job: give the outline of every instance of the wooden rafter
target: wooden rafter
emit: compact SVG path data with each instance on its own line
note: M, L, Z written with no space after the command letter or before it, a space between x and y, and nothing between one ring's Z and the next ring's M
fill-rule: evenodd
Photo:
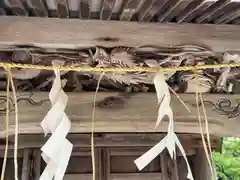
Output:
M27 44L33 44L45 47L63 47L67 48L86 47L99 45L106 46L132 46L134 47L148 44L160 46L165 46L188 43L189 44L199 43L208 46L217 52L230 51L240 51L240 44L239 27L236 25L220 25L186 24L164 24L142 23L132 22L110 21L84 20L45 18L10 17L0 17L0 23L1 27L0 32L0 45ZM106 41L107 38L110 41Z
M157 113L158 109L157 104L156 94L152 93L139 93L129 99L121 101L117 100L110 103L110 106L102 108L98 107L96 109L95 132L167 132L168 121L164 120L155 130L154 128L157 117ZM224 109L224 106L222 109L216 106L219 99L219 95L209 94L205 94L203 99L208 101L205 105L207 112L210 133L219 136L239 136L240 132L239 125L239 113L235 114L240 110L236 109L236 101L239 95L221 95L221 99L225 98L232 102L231 107ZM68 98L69 96L66 112L72 122L72 127L71 132L76 133L91 133L93 102L94 93L69 93ZM172 96L172 107L174 112L175 130L178 133L200 133L195 98L195 94L182 94L181 97L184 102L188 105L191 110L191 113L188 112L175 96ZM49 102L46 102L39 106L30 105L28 101L22 99L27 99L28 97L25 92L19 98L19 134L43 133L40 124L40 123L50 108ZM43 93L37 92L30 98L37 102L48 98L48 93ZM101 101L110 96L118 96L118 93L98 93L97 101ZM9 126L9 135L13 134L15 125L14 114L12 111ZM0 137L4 137L4 122L2 119L0 126ZM1 104L1 108L5 108L7 104ZM204 116L202 113L201 119L204 124ZM231 112L226 115L220 115L227 112ZM0 93L4 96L6 93Z
M163 1L155 0L79 0L5 0L0 2L0 9L7 11L6 15L30 16L41 17L75 18L86 19L112 20L131 21L171 22L180 23L184 22L191 23L239 24L235 20L239 19L239 11L240 3L235 0L200 0L196 1L186 0L161 0Z

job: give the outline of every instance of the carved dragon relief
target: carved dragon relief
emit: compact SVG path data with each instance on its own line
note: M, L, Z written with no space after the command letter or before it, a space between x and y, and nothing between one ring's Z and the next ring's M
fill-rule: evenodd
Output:
M49 101L49 99L43 99L39 101L35 101L32 96L35 94L32 92L28 92L30 93L25 93L18 96L17 97L17 103L22 102L20 101L24 101L33 106L41 106L45 103ZM14 101L12 97L8 97L5 95L1 95L0 98L0 115L5 115L6 111L6 108L7 98L9 98L9 112L13 112L14 110L15 105Z
M100 46L77 49L47 49L30 45L18 45L14 46L10 46L0 50L1 62L10 62L36 64L51 65L51 61L55 59L64 61L66 65L71 65L80 66L82 65L94 67L132 67L136 66L149 67L160 67L185 66L225 63L240 63L240 59L239 55L233 55L226 53L222 55L217 54L207 47L198 45L181 45L169 47L160 47L151 45L147 45L138 47L129 47L121 46L108 48ZM106 73L100 85L99 91L112 91L135 92L150 92L154 91L153 82L154 73L137 72L131 73L128 72L124 73ZM207 69L198 71L201 92L240 93L240 73L239 68L222 68L220 69ZM19 91L32 91L36 90L49 91L54 77L51 71L40 70L12 69L15 84ZM64 71L62 74L62 79L64 82L64 91L94 91L101 73L94 72L90 73L78 72L70 72ZM178 93L195 93L195 84L194 73L191 71L180 71L178 72L170 72L165 74L167 83ZM98 103L99 107L112 107L115 100L120 104L124 104L124 99L130 95L124 95L119 98L111 98ZM3 79L0 84L0 90L5 88L4 70L1 70L0 75Z

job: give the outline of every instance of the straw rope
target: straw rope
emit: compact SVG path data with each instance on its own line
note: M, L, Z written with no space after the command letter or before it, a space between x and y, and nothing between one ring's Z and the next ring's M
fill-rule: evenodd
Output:
M18 106L17 101L16 90L14 85L13 78L11 72L11 67L10 67L7 65L3 65L3 66L7 73L7 102L6 117L6 121L5 119L6 124L8 124L9 118L9 86L11 85L13 95L15 112L15 127L14 144L14 179L17 180L18 180L18 164L17 160L18 152ZM4 173L6 168L6 162L4 162L2 172ZM4 159L7 158L7 152L5 149ZM8 139L8 132L6 132L6 142ZM5 179L4 178L4 174L1 176L1 180ZM8 125L6 125L6 131L8 131ZM8 141L6 144L6 148L8 145Z
M96 168L95 157L94 142L94 132L95 122L96 108L96 104L97 92L98 92L101 80L103 78L104 74L103 72L100 76L100 77L97 84L96 90L94 95L93 104L92 119L92 123L91 138L91 150L92 166L92 171L93 177L92 175L92 180L96 180Z
M205 152L207 160L210 170L212 176L212 180L215 180L214 171L212 164L212 157L211 153L212 153L211 149L211 145L209 132L208 121L205 108L203 101L202 93L197 91L196 92L196 96L197 112L199 124L200 132L202 140L203 146L203 148ZM206 127L207 143L204 137L203 126L201 120L201 115L199 106L198 102L200 97L201 104L203 109L204 117ZM199 87L199 79L198 75L196 71L194 71L195 78L196 84L196 89L200 88ZM209 155L210 153L210 157Z
M15 127L14 144L14 179L17 180L18 180L18 163L17 159L18 153L18 123L19 125L18 120L18 109L17 98L15 86L13 80L13 78L11 72L11 68L7 66L4 66L5 70L7 71L7 75L10 80L10 82L12 90L14 102L15 114Z
M5 123L5 132L6 140L5 138L6 142L5 145L4 158L2 166L1 176L1 180L4 180L5 175L5 171L7 163L7 158L8 150L9 142L8 138L9 134L8 133L9 117L9 98L7 98L6 107ZM10 78L11 77L7 76L7 88L6 95L7 97L11 96L9 94L10 90L9 92L10 88Z
M12 83L11 84L11 85L13 89L14 96L16 96L15 89L12 80L10 69L13 68L37 69L42 70L53 70L55 69L68 71L72 71L95 72L112 72L116 73L127 72L147 72L154 73L170 71L186 71L193 70L195 73L196 78L197 82L198 77L196 73L197 70L207 69L222 68L240 67L240 63L223 64L205 65L193 66L189 66L162 68L139 67L123 68L113 68L115 67L105 68L92 67L82 66L71 65L65 66L53 66L35 65L29 64L9 63L0 63L0 67L4 67L7 71L8 78L8 84ZM17 112L18 114L17 102L15 102L16 116L15 142L14 154L15 174L15 180L18 180L17 173L18 175L17 160L16 162L17 154L17 145L18 137L17 139L18 133L18 119ZM91 145L91 149L93 169L93 180L95 180L95 168L94 145L94 141L93 134L94 130L95 108L94 106L92 121L92 128ZM203 136L203 131L201 123L201 121L199 118L200 127L203 143L204 148L210 167L212 173L213 175L213 170L212 165L210 162L210 158L208 154L208 150L207 149L205 140ZM98 90L97 88L96 91L94 98L94 102L96 99L96 94ZM196 92L196 99L198 102L198 92ZM8 113L7 111L6 118L6 122L8 119ZM210 142L209 136L207 140L209 144L209 140ZM200 116L200 112L199 111L197 115ZM0 178L2 179L5 177L3 176ZM8 152L5 152L5 157L7 153ZM207 122L206 124L206 125L208 130ZM201 95L200 93L200 98L202 98ZM198 106L198 111L200 110ZM206 115L205 113L205 117L206 119ZM4 168L3 173L5 169L6 168ZM7 142L6 145L7 147ZM10 83L9 82L10 79Z
M0 66L4 67L13 68L23 68L30 69L49 70L53 70L55 69L69 71L75 71L94 72L112 72L116 73L127 72L137 72L135 71L142 72L149 72L153 73L171 71L180 71L197 70L206 69L223 68L236 67L240 67L240 63L222 64L207 65L189 66L181 66L165 68L159 68L141 67L121 68L112 68L114 67L106 68L93 67L83 66L70 65L66 66L53 66L35 65L29 64L11 63L0 63Z

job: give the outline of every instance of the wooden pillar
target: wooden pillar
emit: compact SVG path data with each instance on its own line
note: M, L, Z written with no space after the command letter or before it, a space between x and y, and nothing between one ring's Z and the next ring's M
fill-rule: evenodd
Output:
M188 180L187 177L188 172L187 165L184 158L182 157L184 156L178 156L177 159L178 172L179 180Z
M30 156L31 150L29 149L24 149L23 158L22 174L22 180L29 180L30 170L31 167L30 162Z
M39 180L41 173L41 151L39 150L35 150L33 154L34 164L33 175L34 173L34 180Z
M169 156L167 151L165 149L165 151L161 153L160 157L160 161L162 174L162 179L165 180L179 180L177 164L177 161L176 160L172 160Z
M10 160L8 159L5 171L4 179L6 180L10 180L14 179L14 166L13 159Z
M212 180L211 170L210 169L206 156L206 154L203 148L198 148L196 154L195 158L193 162L193 171L195 180Z

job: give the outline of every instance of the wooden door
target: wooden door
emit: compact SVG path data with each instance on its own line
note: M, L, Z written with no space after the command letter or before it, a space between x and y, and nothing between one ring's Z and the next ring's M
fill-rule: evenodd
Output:
M187 180L187 167L184 159L178 151L176 160L172 160L169 156L167 151L163 152L158 156L147 166L140 172L134 163L134 160L142 155L156 143L161 139L157 134L103 134L95 137L95 153L96 175L96 180ZM18 150L19 180L38 180L46 165L43 159L42 161L40 148L45 141L39 137L41 136L19 136L19 146L20 150ZM63 180L78 180L82 179L87 180L92 180L92 165L89 135L74 134L74 135L67 137L74 145L73 151ZM189 163L196 180L200 180L202 178L206 180L210 180L211 178L205 156L201 146L201 140L196 136L191 136L187 135L185 138L182 134L182 143L187 154ZM13 150L9 150L7 167L5 174L6 180L14 179ZM3 146L0 146L0 167L2 167L3 157ZM217 147L219 141L214 140L212 143L213 148ZM28 148L24 145L26 141Z

